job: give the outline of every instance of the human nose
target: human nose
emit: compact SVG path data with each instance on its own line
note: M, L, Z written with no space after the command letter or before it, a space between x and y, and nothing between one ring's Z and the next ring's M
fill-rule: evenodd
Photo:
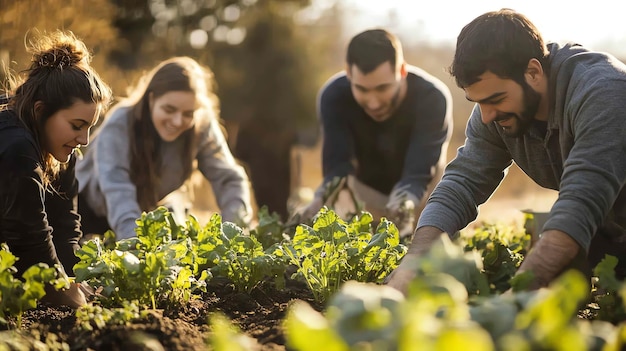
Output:
M380 108L381 104L380 99L373 94L370 94L365 97L365 105L368 110L376 110Z
M83 132L82 131L76 139L76 141L79 145L80 146L86 146L89 144L90 138L90 130L86 130L88 131Z
M172 121L171 121L174 126L178 127L182 126L183 122L183 117L181 112L180 112L178 113L177 113L173 116Z
M480 107L482 123L483 122L484 124L488 124L494 121L497 115L497 112L495 108L486 104L480 104L479 107Z

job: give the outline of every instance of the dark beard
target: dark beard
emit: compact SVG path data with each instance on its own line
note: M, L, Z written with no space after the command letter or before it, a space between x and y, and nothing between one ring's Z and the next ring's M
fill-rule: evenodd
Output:
M504 130L505 135L515 138L521 137L525 135L533 124L534 118L537 113L541 99L541 95L530 87L530 86L526 81L522 81L520 84L523 90L523 102L524 108L520 114L515 114L514 117L517 121L517 129L513 131Z

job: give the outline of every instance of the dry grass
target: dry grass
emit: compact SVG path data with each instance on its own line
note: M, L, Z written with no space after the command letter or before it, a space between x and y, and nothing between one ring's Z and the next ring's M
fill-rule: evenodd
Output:
M549 211L557 196L555 191L542 188L537 185L517 167L514 165L501 185L490 199L480 207L479 216L473 224L484 222L497 222L520 225L523 220L523 214L520 210L531 209L538 212ZM299 171L294 170L292 184L293 189L300 187L315 189L320 183L322 178L320 150L320 142L314 148L295 147L293 151L294 161L300 159L293 164L301 166ZM198 217L203 224L211 214L218 210L210 186L199 172L193 176L192 188L195 194L195 198L193 202L192 213ZM448 160L453 158L459 145L451 145L448 154Z

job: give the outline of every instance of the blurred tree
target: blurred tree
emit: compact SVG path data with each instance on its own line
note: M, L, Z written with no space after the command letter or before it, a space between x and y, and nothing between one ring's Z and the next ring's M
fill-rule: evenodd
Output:
M111 81L117 72L111 68L107 60L107 53L114 44L117 33L111 23L115 10L108 0L68 0L64 1L52 0L0 0L0 60L2 64L0 71L0 80L5 83L9 72L13 75L26 68L30 63L30 55L26 52L24 44L37 32L49 32L58 29L70 30L83 40L94 55L93 65L105 81Z
M315 124L315 98L317 83L314 77L315 68L307 49L309 42L294 24L293 15L276 1L260 1L251 15L255 18L241 47L239 66L244 72L242 85L228 89L229 97L224 99L222 107L225 115L235 118L239 124L236 142L234 149L235 156L247 165L258 205L265 205L285 218L288 214L287 201L291 191L291 148L298 140L298 131L312 128Z

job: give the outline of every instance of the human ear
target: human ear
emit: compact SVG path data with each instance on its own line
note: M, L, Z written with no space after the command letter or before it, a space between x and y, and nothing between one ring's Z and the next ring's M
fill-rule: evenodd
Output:
M537 85L539 81L543 80L544 76L544 71L542 66L540 62L535 58L529 60L527 68L525 74L525 78L527 83L532 86Z
M351 75L352 77L351 70L351 65L346 65L346 66L345 70L346 74L348 80L351 80Z
M37 119L41 118L42 115L44 110L45 106L44 102L39 100L35 102L33 109L34 114Z
M406 62L402 62L400 66L400 73L402 78L406 78L407 75Z

